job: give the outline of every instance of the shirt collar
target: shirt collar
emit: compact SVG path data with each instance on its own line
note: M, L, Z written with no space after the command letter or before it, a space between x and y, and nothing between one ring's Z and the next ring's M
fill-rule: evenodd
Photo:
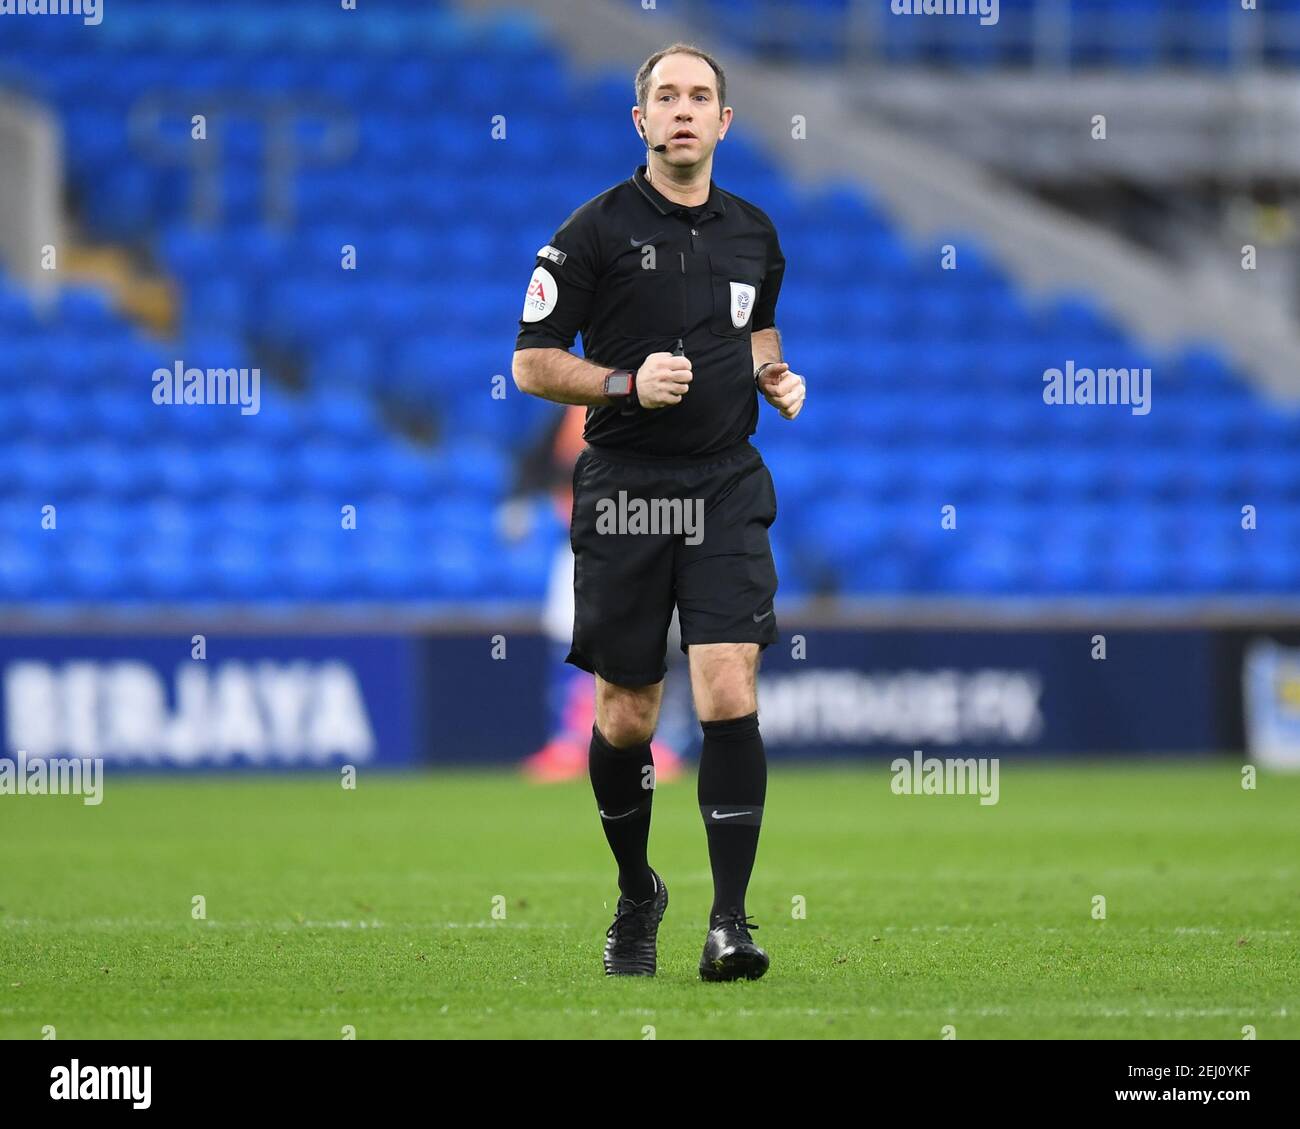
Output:
M664 215L672 214L686 207L666 198L651 184L646 179L647 165L639 166L631 179L634 185L659 212ZM706 210L702 215L725 215L726 207L721 192L711 179L709 196L704 206Z

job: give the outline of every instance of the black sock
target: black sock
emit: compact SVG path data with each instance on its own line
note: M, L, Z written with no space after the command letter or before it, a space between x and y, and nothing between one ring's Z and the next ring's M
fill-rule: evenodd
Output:
M653 793L653 762L649 742L623 748L612 747L593 724L589 756L589 773L606 837L619 867L618 885L622 894L635 902L641 902L653 896L657 889L647 859L647 849Z
M714 883L714 900L710 916L711 928L723 914L744 913L745 895L757 851L766 786L766 760L756 712L743 717L702 723L704 737L699 766L698 801L705 824Z

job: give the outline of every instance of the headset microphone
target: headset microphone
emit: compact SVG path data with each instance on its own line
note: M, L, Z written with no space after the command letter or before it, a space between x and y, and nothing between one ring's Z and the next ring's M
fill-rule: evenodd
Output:
M655 146L651 146L649 142L643 125L641 129L648 151L653 152L664 152L668 149L666 144L662 144Z

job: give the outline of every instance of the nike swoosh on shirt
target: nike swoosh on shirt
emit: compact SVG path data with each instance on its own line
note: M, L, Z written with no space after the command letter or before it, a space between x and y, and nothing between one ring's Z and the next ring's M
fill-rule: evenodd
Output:
M655 233L655 234L645 239L639 240L634 237L630 237L630 242L633 248L637 249L657 238L661 237L662 233Z
M715 809L712 813L712 818L717 819L724 819L751 814L753 814L753 811L748 811L720 814Z
M755 613L752 616L754 622L760 622L773 614L774 609L770 609L762 615Z

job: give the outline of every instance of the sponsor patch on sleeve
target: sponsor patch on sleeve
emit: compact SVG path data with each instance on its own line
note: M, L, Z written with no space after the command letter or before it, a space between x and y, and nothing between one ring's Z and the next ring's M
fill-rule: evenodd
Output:
M546 268L538 266L534 271L527 290L522 316L523 322L537 322L548 316L556 306L558 291L554 278Z
M558 265L562 265L567 258L567 254L548 244L544 246L537 252L537 256L548 259Z

